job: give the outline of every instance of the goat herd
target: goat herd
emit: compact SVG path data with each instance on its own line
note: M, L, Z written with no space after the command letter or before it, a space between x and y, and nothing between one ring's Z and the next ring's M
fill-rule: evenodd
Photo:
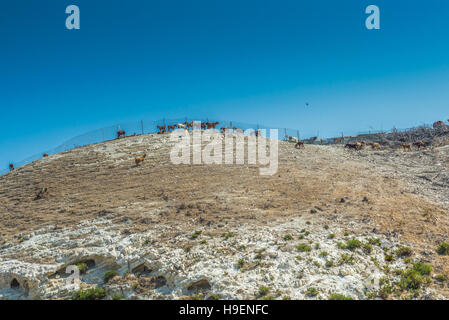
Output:
M194 122L189 122L185 121L184 123L179 123L172 125L163 125L161 126L157 125L157 134L162 134L179 129L189 130L194 128ZM345 148L352 150L362 150L368 145L374 150L382 150L380 143L376 142L365 143L363 140L355 143L346 143ZM299 149L304 148L306 142L311 143L317 140L317 137L313 137L306 140L300 140L294 137L285 135L285 140L289 142L295 143L295 148ZM418 150L428 147L428 145L425 141L417 141L412 143L402 143L400 146L401 149L407 151L411 151L413 146ZM211 122L208 121L202 122L200 124L202 130L211 129L215 129L220 122ZM443 128L444 129L449 129L448 125L441 121L437 121L432 125L435 130ZM222 127L220 129L223 133L231 129L237 132L243 133L244 130L236 127ZM145 160L146 155L134 158L137 166ZM122 137L126 137L126 133L123 129L116 132L118 140ZM333 138L334 145L335 144L343 143L344 137ZM250 134L257 137L261 135L261 130L256 130ZM12 171L15 169L14 164L10 163L9 166L9 170ZM48 153L44 153L42 157L48 157Z
M193 129L194 123L193 121L189 122L185 121L184 123L180 123L172 125L167 125L166 127L165 123L163 126L156 125L158 130L157 134L163 134L172 131L176 129L184 129L188 130L189 129ZM201 123L201 129L215 129L219 123L220 122L211 122L207 121Z

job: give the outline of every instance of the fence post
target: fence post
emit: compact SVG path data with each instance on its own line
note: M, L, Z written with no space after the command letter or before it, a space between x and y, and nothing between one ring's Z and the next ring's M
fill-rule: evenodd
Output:
M141 126L142 136L144 133L143 120L141 120Z
M102 128L102 141L105 141L104 134L104 128Z

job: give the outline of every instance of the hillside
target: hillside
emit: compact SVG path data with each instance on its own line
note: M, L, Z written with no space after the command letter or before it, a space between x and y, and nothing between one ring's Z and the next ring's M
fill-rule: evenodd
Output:
M85 263L89 270L82 276L81 288L100 286L108 289L107 299L116 294L129 299L173 299L196 298L253 299L257 298L326 299L332 294L341 294L357 299L390 298L449 299L448 281L436 275L449 275L449 256L436 253L438 245L449 238L449 145L407 152L390 149L351 151L340 145L306 145L304 149L295 149L293 144L284 141L279 143L279 170L274 176L261 176L257 165L173 165L168 157L173 144L167 135L152 134L125 138L88 146L43 158L0 177L0 297L27 299L71 299L73 291L64 288L66 265ZM427 279L427 274L411 275L418 261L432 265L433 270ZM107 270L116 270L118 275L105 283L103 277ZM135 166L134 158L145 153L147 157L141 166ZM42 187L49 191L40 199L35 198Z

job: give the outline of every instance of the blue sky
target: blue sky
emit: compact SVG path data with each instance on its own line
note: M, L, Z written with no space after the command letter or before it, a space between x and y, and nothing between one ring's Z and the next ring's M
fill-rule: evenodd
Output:
M449 2L445 0L409 1L401 0L292 1L280 0L185 0L105 1L101 0L39 1L26 0L20 1L4 0L0 12L0 106L2 113L2 133L0 137L0 168L51 148L76 135L106 126L143 119L178 118L216 118L298 129L311 135L319 130L321 136L337 135L341 132L397 127L402 128L449 118ZM79 5L81 13L81 30L65 29L65 7L71 4ZM381 14L381 30L365 29L365 8L372 3L379 6Z

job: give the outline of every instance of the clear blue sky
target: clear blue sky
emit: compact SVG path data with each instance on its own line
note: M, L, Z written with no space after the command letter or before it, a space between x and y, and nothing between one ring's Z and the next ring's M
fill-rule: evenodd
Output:
M52 148L73 136L102 127L135 120L188 117L230 119L245 122L300 129L304 132L319 132L323 136L374 128L407 127L449 118L449 0L347 0L343 1L319 0L310 1L260 0L130 0L126 1L80 0L63 1L3 0L0 11L0 103L2 119L0 141L0 167L5 168L10 161L17 161ZM379 5L381 12L381 30L365 30L365 7L371 4ZM65 29L66 5L77 4L81 12L81 30Z

